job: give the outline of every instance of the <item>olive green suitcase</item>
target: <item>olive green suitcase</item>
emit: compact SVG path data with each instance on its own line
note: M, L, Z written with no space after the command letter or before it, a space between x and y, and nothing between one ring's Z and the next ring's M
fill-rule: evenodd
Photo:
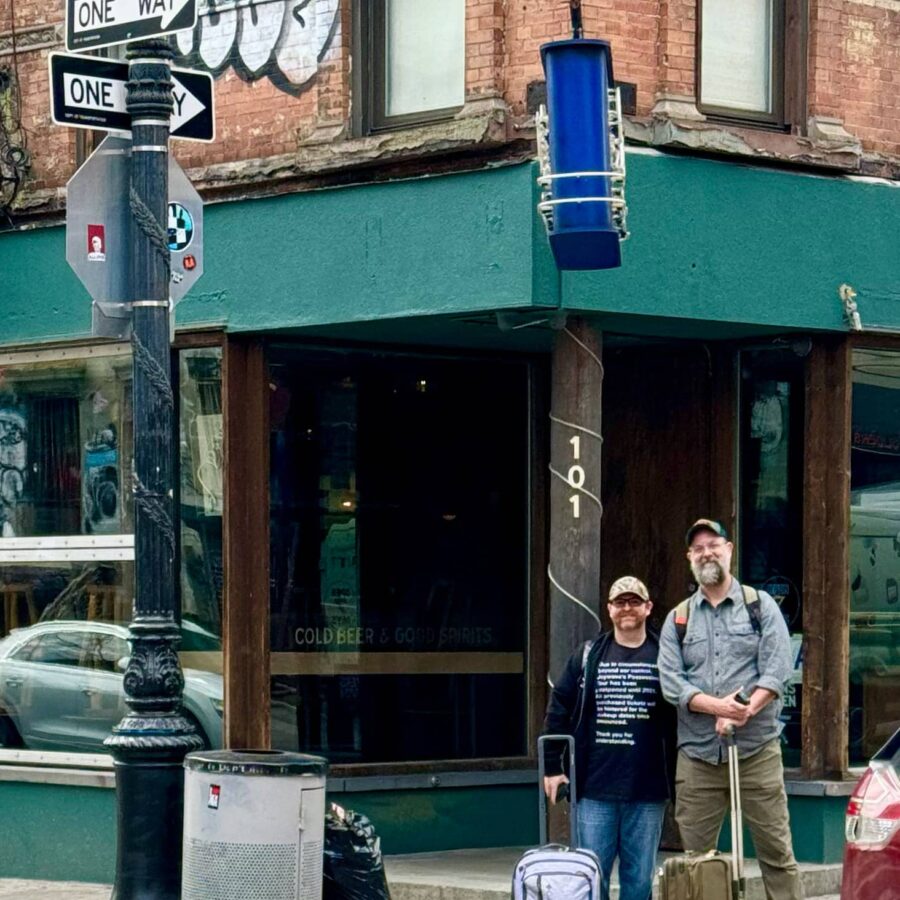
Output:
M729 900L733 894L733 868L731 859L714 850L706 853L687 854L667 859L659 871L659 900Z
M682 856L669 858L659 870L659 900L744 900L745 892L742 813L741 809L737 747L731 734L728 747L728 761L730 785L732 849L730 857L713 850L703 853L688 853Z

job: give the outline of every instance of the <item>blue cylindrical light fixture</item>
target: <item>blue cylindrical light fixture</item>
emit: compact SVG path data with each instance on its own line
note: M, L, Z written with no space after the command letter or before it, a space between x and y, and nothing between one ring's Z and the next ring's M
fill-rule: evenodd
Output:
M546 78L550 169L548 196L541 206L552 211L548 217L549 242L559 269L604 269L621 266L620 241L622 234L614 212L616 204L625 202L614 197L612 171L613 166L610 125L610 88L613 83L612 58L609 43L603 40L575 38L544 44L540 50Z

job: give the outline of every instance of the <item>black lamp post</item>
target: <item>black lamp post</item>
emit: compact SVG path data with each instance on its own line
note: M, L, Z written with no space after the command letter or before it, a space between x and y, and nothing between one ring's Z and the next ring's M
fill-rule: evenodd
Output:
M168 133L172 109L171 50L164 40L152 40L130 45L127 108L132 118L131 186L128 200L132 214L133 351L135 579L134 613L130 629L131 657L123 680L128 713L105 742L115 758L118 810L115 900L180 900L183 809L183 757L203 744L192 725L180 713L184 681L177 654L180 632L175 568L177 531L173 498L175 464L173 430L175 408L170 376L169 307L170 264L166 230L168 195Z

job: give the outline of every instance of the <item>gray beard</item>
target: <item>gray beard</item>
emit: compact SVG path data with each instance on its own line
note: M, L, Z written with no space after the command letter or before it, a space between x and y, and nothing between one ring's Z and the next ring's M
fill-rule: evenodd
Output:
M703 586L715 586L724 583L726 576L725 570L718 561L713 560L700 564L696 564L692 565L692 571L697 582Z

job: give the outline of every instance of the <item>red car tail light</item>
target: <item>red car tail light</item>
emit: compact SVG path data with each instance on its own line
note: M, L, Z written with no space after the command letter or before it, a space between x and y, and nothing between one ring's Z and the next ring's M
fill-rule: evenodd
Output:
M845 824L845 834L847 842L862 850L882 850L900 829L900 780L892 765L873 762L858 783L848 803Z

